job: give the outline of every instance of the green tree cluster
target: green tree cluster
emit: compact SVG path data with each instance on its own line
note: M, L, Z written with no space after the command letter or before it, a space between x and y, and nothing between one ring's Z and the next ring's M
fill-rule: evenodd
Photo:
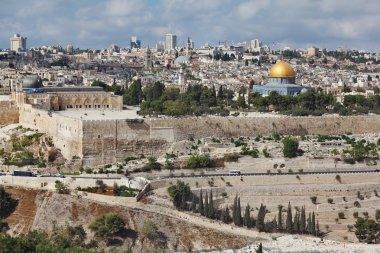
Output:
M86 244L85 241L87 236L85 231L82 226L65 226L67 227L60 228L54 227L52 232L50 235L44 232L35 231L31 231L25 234L13 236L6 233L0 233L0 252L15 253L27 252L32 253L55 253L59 252L66 253L92 253L103 252L93 249L97 244L91 243Z
M210 155L204 154L200 155L193 155L186 161L187 167L195 169L196 168L204 168L209 167L213 164L211 164L211 160L209 156Z
M173 205L178 209L183 210L188 210L187 201L190 197L191 193L189 185L184 183L183 181L178 180L177 183L172 185L168 187L167 191L169 195L173 202Z
M109 243L115 236L120 235L121 235L125 228L125 224L124 220L117 215L118 214L111 213L110 214L104 215L95 219L89 226L90 229L94 232L95 232L95 237L96 237Z
M299 145L298 141L296 139L288 137L287 137L282 140L283 144L283 153L284 157L291 158L293 158L299 155L299 148L298 150Z
M355 234L359 241L361 242L372 243L376 243L377 236L380 232L380 223L378 223L372 219L364 218L359 217L354 225L355 229Z

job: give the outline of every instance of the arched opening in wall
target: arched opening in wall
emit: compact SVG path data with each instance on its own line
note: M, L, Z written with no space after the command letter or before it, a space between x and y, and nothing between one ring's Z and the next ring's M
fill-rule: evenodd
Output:
M91 109L92 107L92 102L93 100L89 98L86 98L84 101L83 106L84 104L84 108Z
M99 98L100 97L96 97L93 102L94 108L100 108L101 106L100 107L101 102Z
M105 99L103 99L102 103L101 103L103 108L109 108L109 101L106 97Z
M81 104L82 104L82 102L80 98L78 98L75 100L74 107L75 109L79 109Z

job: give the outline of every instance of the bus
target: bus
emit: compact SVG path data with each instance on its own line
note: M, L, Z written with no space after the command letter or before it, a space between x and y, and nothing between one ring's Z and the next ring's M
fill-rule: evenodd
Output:
M28 177L32 177L34 176L33 172L29 171L14 171L13 174L13 176L19 176Z
M232 170L229 172L229 176L237 176L241 175L241 172L238 170Z

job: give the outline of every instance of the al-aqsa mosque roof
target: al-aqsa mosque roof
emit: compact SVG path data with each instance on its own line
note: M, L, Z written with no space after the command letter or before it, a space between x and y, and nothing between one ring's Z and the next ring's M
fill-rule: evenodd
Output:
M280 61L274 65L271 69L269 73L269 77L293 77L293 79L296 75L296 74L292 67L287 63L283 61Z

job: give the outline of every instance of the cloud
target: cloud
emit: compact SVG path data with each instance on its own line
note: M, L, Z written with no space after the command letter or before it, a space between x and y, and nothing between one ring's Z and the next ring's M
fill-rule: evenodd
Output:
M294 47L305 47L311 44L332 49L343 44L350 47L363 48L380 51L380 46L377 42L380 38L380 34L376 32L380 24L380 6L377 1L367 0L333 0L220 0L81 0L21 0L17 1L7 0L2 0L2 6L6 7L0 9L0 23L2 30L0 37L0 48L9 48L9 38L14 33L18 32L28 37L28 46L38 46L46 44L63 44L71 43L75 46L87 48L104 48L113 42L122 46L128 46L129 36L136 35L141 39L144 45L153 45L164 38L164 33L173 32L177 34L179 43L190 36L198 46L206 42L215 43L220 40L232 42L245 41L258 38L269 44L283 42Z

